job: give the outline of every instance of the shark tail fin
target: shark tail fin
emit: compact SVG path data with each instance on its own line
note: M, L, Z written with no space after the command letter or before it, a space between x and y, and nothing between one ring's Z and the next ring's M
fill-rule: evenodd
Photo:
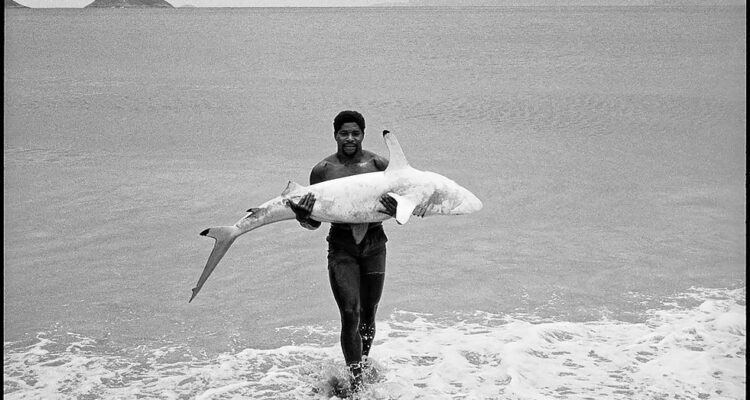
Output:
M229 248L240 234L240 229L235 226L220 226L206 229L199 234L216 239L215 243L202 273L195 288L192 289L192 294L189 303L194 299L204 284L219 262L226 253Z

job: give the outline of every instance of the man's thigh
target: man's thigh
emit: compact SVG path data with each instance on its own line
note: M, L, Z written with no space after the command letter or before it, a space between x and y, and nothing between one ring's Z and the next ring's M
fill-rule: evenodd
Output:
M360 306L360 289L361 279L360 266L356 257L352 256L349 252L331 246L329 249L328 258L329 281L336 301L341 310L354 308L356 311Z
M384 285L385 277L386 253L385 245L383 248L371 253L368 257L364 257L360 259L361 276L360 295L363 310L367 311L374 312L380 300Z

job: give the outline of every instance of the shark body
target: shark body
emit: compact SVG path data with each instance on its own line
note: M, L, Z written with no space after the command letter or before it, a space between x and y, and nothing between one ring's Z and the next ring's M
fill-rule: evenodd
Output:
M200 234L216 239L215 244L197 284L189 301L193 300L228 249L239 236L262 226L285 220L294 219L295 215L287 203L291 200L296 203L307 193L312 193L316 198L310 218L323 222L347 223L351 225L355 242L360 243L365 234L369 223L387 220L392 217L379 211L384 210L379 200L383 194L390 194L397 202L396 220L398 224L405 224L413 214L422 217L434 215L455 215L472 213L482 209L482 202L472 193L448 178L433 172L418 170L410 166L394 134L383 130L383 136L389 152L389 164L385 171L367 173L330 180L307 186L300 185L290 181L281 195L247 211L246 215L232 226L222 226L206 229Z

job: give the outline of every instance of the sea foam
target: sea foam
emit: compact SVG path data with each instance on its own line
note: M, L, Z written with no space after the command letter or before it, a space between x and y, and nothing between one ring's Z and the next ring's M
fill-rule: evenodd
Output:
M691 307L679 306L677 302L649 311L641 323L606 320L583 322L543 320L531 315L500 315L484 312L436 315L397 311L379 323L364 392L358 397L362 399L624 399L639 398L662 399L745 399L745 363L746 345L745 288L734 290L697 289L685 295L695 301ZM307 332L309 342L270 349L249 348L212 357L193 355L196 350L177 345L149 348L105 350L95 341L72 333L40 333L30 342L4 343L4 397L11 399L64 398L88 398L233 399L237 398L314 399L336 398L336 386L347 386L347 374L334 328L308 327L283 327Z

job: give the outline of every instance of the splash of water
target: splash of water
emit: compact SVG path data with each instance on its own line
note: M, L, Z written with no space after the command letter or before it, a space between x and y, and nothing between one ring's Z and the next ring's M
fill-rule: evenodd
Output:
M645 323L631 323L606 319L592 322L544 321L532 316L491 314L484 312L443 317L399 311L380 323L364 391L358 397L362 399L526 399L549 398L591 399L669 398L696 399L745 399L746 306L744 288L732 291L696 290L683 296L697 301L697 306L684 307L674 303L650 312ZM71 333L61 334L39 333L33 341L4 343L4 397L11 399L52 398L75 399L101 398L218 399L248 398L259 399L333 399L348 386L348 377L338 345L301 344L269 349L246 349L209 358L193 355L193 350L180 345L103 351L97 341ZM318 327L299 327L313 333L310 338L334 336L338 333Z

